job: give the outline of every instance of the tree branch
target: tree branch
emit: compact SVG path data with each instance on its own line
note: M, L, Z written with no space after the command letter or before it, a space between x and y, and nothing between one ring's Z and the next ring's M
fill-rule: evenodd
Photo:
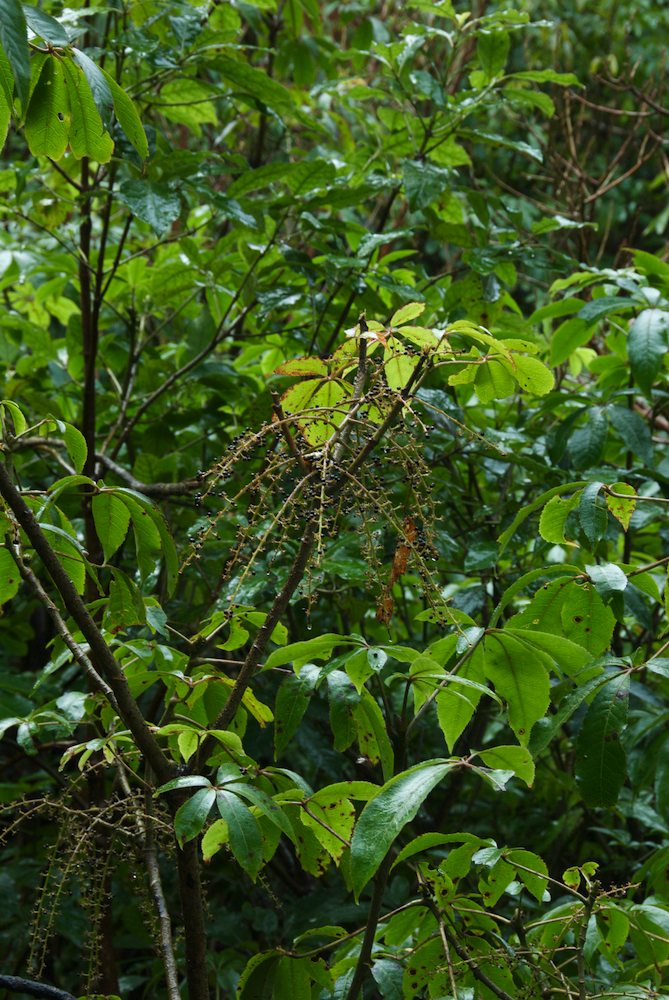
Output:
M161 782L167 782L174 774L175 768L165 755L150 730L130 690L122 670L105 641L103 635L91 616L83 600L49 544L37 520L12 482L4 462L0 462L0 493L47 569L67 610L84 636L90 648L90 660L94 668L107 682L114 694L121 719L130 731L139 749L153 769Z

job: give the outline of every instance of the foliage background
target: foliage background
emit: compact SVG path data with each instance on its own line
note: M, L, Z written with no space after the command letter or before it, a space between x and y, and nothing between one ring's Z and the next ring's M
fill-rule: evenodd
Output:
M56 23L32 13L28 79L6 26L17 24L19 5L3 0L2 115L8 129L1 175L3 458L87 605L170 763L204 777L189 812L176 813L177 835L199 855L215 767L243 762L247 784L283 804L347 780L383 786L415 765L426 786L399 785L409 825L390 828L396 852L427 832L463 841L429 841L388 874L384 820L339 789L328 830L296 804L284 806L296 845L250 800L223 789L247 836L262 836L262 872L222 814L204 867L207 976L215 995L382 996L658 996L665 987L669 936L666 872L669 808L666 755L666 352L668 287L663 12L654 4L519 3L513 6L416 3L314 3L43 5ZM159 784L54 629L43 594L15 572L22 553L66 618L72 613L8 512L0 564L4 814L2 947L9 975L33 975L85 995L170 996L146 850L156 859L174 928L178 984L187 979L169 796L143 796ZM399 417L343 490L322 466L320 485L292 502L306 456L325 450L354 394L364 315L384 325L368 338L370 405L338 458L353 461L406 385L422 349L436 358L443 330L455 353L405 393ZM218 677L237 677L311 530L318 539L261 656L264 666L224 736L194 771L197 732L215 725L230 689ZM345 375L324 381L318 416L300 378L339 348ZM371 828L373 891L346 849L365 811ZM506 351L550 365L556 378L516 383L500 361ZM513 628L559 637L541 650L512 647ZM392 317L413 302L428 333L408 335ZM497 693L481 700L456 681L435 693L450 670ZM62 123L48 103L61 75L71 89ZM468 755L501 746L512 751L474 763ZM408 906L378 926L371 916L377 896L384 914ZM312 368L281 368L308 356Z

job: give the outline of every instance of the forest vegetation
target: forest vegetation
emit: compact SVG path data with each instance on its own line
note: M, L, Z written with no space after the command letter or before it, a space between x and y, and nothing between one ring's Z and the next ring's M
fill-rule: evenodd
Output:
M669 10L653 0L383 0L70 0L0 0L0 848L0 995L117 1000L570 1000L669 997L669 253L666 51Z

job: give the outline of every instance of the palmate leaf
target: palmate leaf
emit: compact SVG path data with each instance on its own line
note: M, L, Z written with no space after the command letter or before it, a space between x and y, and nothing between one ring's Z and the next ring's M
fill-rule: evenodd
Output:
M144 495L133 489L122 487L114 491L120 498L129 498L130 502L128 505L138 539L141 532L137 530L139 522L134 509L139 506L152 522L153 526L159 537L166 571L168 594L172 594L176 586L178 575L178 559L174 542L161 511L152 504Z
M146 134L134 102L117 82L109 74L102 70L103 75L111 92L115 116L127 138L143 161L149 156L149 149Z
M80 67L83 72L92 94L95 105L106 128L110 125L111 114L114 106L111 90L104 73L85 53L76 47L72 47L73 58Z
M113 139L105 129L100 115L97 109L90 87L82 69L70 59L64 59L62 63L65 75L65 81L70 105L71 123L68 135L70 148L74 156L79 159L86 157L104 164L110 160L114 149Z
M192 796L176 811L174 822L176 838L181 846L198 836L205 824L216 797L216 790L212 787L203 787Z
M57 161L62 157L67 147L71 116L62 60L50 56L45 59L36 85L33 90L25 121L25 133L29 148L33 155L45 155Z
M263 864L262 841L259 825L248 807L231 791L219 788L215 793L216 802L220 815L227 822L230 848L238 862L251 878L255 879Z

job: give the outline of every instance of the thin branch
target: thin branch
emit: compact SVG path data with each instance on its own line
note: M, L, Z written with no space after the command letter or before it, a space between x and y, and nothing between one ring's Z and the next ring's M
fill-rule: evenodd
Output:
M72 617L89 645L91 662L95 669L111 687L118 706L121 719L130 731L139 749L162 782L170 780L174 773L174 766L165 755L149 728L137 703L132 695L125 676L88 609L46 538L40 525L11 480L5 464L0 461L0 493L39 556L52 579L68 612Z
M145 789L144 814L134 796L124 769L120 766L118 773L120 783L134 810L136 824L144 846L143 850L144 862L149 886L160 928L160 945L167 990L167 1000L181 1000L178 982L177 970L173 944L171 920L162 885L156 850L154 830L153 799L150 789Z
M273 632L286 610L291 599L301 582L309 559L313 550L315 530L312 524L308 524L304 535L284 585L276 597L268 614L256 637L250 650L243 664L225 705L213 726L216 730L226 729L232 720L257 669ZM215 737L209 736L203 742L199 752L192 762L191 769L196 771L200 760L206 761L216 744Z
M75 640L70 632L57 607L42 586L39 580L23 559L17 547L6 537L9 550L18 568L20 575L31 588L37 598L51 618L56 631L72 654L74 659L82 668L89 679L93 688L97 690L106 697L116 712L120 715L119 707L112 689L94 668L86 654Z
M375 877L372 898L369 910L367 923L354 974L349 990L346 996L346 1000L357 1000L369 970L371 956L381 912L382 901L393 859L393 852L389 851L381 863Z
M102 454L96 454L96 460L116 475L131 488L147 496L164 497L176 495L186 495L202 488L202 482L197 479L186 480L175 483L162 482L152 483L145 483L137 479L124 468L106 455Z

